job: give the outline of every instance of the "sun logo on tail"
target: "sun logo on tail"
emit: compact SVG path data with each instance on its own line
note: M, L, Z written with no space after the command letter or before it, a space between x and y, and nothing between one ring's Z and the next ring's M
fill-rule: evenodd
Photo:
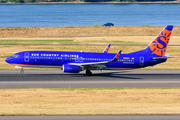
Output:
M168 45L171 34L172 31L170 31L166 29L164 29L152 42L149 46L151 50L152 54L154 54L160 56L164 56Z

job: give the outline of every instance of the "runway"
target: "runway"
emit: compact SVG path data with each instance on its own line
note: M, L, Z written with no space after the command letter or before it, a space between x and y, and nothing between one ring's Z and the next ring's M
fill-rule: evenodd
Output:
M180 70L142 70L110 71L91 71L93 72L93 76L86 76L84 72L82 72L78 74L67 73L63 73L59 70L25 70L25 74L20 74L20 70L1 70L0 73L0 89L11 88L70 88L68 87L75 88L86 88L115 87L180 87Z
M180 116L180 115L67 115L51 116L33 116L29 115L31 116L0 116L0 119L3 120L179 120Z

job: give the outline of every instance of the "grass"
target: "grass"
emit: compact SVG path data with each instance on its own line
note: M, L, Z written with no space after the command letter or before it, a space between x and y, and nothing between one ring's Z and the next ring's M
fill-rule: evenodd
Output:
M108 45L110 43L113 45L147 45L156 37L154 36L114 36L110 37L81 37L67 38L69 37L61 38L26 38L0 38L0 45L13 45L11 44L20 45L38 45L45 44L52 45L56 44L60 45L67 44L73 45L74 44L91 44L95 45L100 44ZM171 36L170 45L180 45L180 36Z
M102 26L96 27L87 26L81 27L70 27L66 26L68 27L0 27L0 38L32 38L36 37L41 38L50 38L55 37L53 38L60 37L88 37L107 36L155 36L165 27L163 26L123 26L105 27L100 27ZM172 35L174 36L178 36L180 35L179 30L180 32L180 26L175 26Z
M80 115L108 114L180 114L180 88L60 88L56 89L0 89L0 100L1 98L0 105L0 115L38 115L42 114L52 115L63 114L61 115L71 114L75 115L82 114Z
M25 44L29 45L44 44L72 44L73 40L66 39L54 40L11 40L13 39L3 40L4 39L0 40L0 44L3 45L21 45Z

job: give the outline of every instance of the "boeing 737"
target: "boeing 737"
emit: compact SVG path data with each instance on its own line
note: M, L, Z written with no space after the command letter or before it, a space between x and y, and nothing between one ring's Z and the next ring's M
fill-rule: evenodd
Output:
M12 56L5 59L6 62L13 65L17 68L21 68L21 73L23 74L24 73L23 68L26 67L50 68L60 68L65 72L74 73L78 73L84 70L85 70L87 75L92 75L92 74L91 70L95 70L116 69L128 69L143 68L149 66L153 66L157 64L162 63L166 61L169 55L165 55L170 38L173 29L173 25L167 25L158 35L145 49L138 51L132 53L126 54L121 53L121 49L118 53L108 53L111 44L108 45L106 49L102 53L90 52L76 52L54 51L25 51L16 53Z

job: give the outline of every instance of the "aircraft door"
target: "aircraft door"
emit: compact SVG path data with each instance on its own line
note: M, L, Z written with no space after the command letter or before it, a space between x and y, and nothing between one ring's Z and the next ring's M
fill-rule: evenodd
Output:
M27 52L25 53L24 54L24 60L25 62L29 62L29 53Z
M78 54L75 60L75 62L83 62L83 57L79 57Z
M140 59L140 66L143 66L144 64L144 57L141 56Z
M83 62L83 57L80 57L79 62Z
M79 58L78 54L75 59L75 62L78 62Z

